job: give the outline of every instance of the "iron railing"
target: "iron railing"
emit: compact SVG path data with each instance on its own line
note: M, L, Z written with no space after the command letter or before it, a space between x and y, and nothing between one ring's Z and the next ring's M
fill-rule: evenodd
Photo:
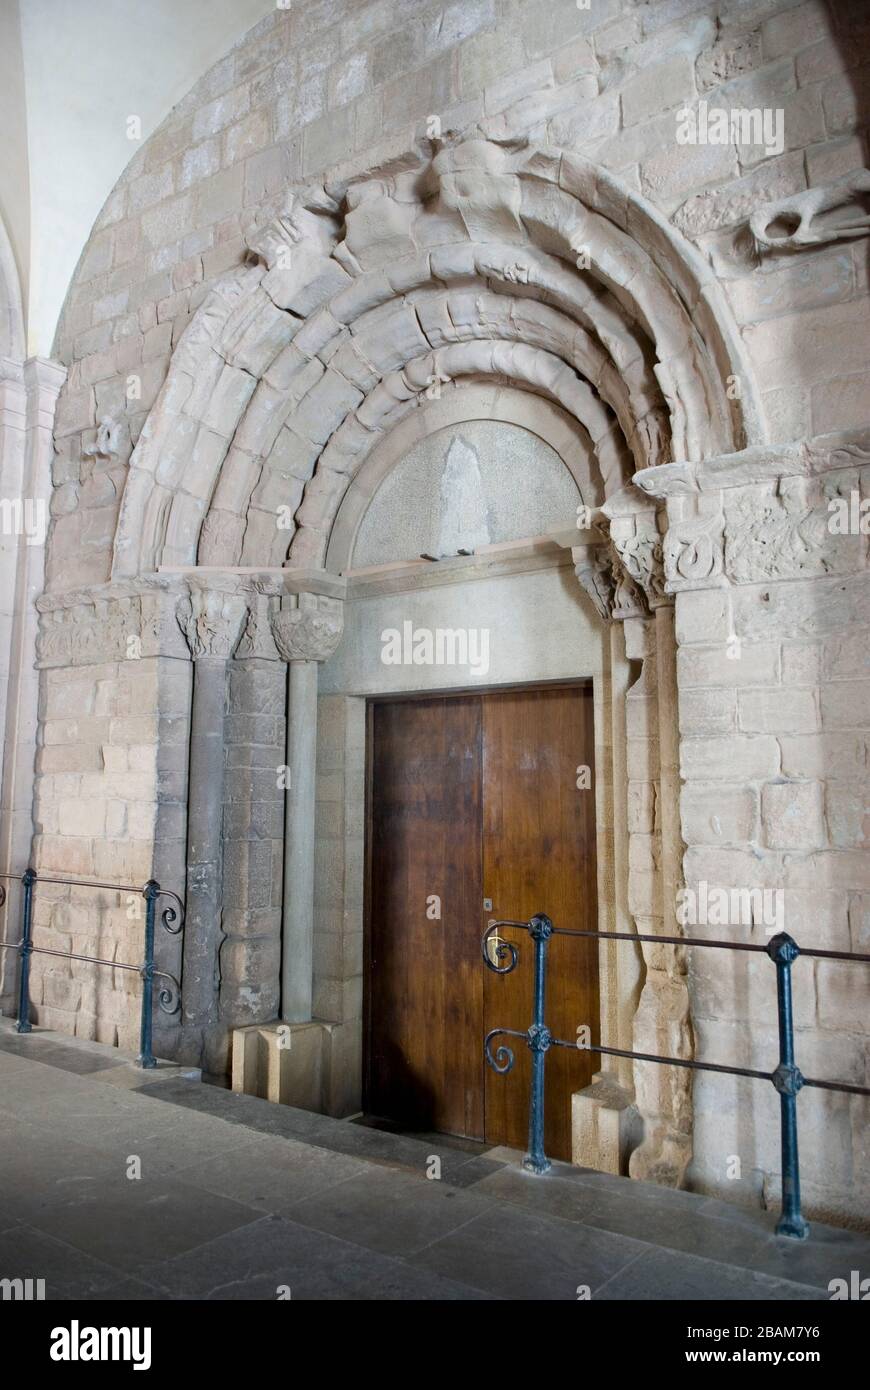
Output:
M772 937L767 945L683 937L557 929L547 915L539 912L528 922L506 920L490 922L481 940L484 963L496 974L507 975L517 967L519 954L514 943L497 939L491 946L490 938L505 926L527 931L534 945L534 1018L526 1032L505 1028L492 1029L484 1038L485 1061L500 1075L510 1071L515 1061L511 1047L501 1043L493 1055L490 1047L494 1038L507 1035L525 1039L531 1053L532 1069L529 1108L529 1150L522 1166L534 1174L546 1174L551 1165L544 1149L545 1056L550 1047L560 1047L701 1071L724 1073L770 1081L780 1095L782 1175L782 1209L775 1233L804 1240L810 1229L801 1212L801 1202L796 1099L803 1086L870 1097L870 1087L805 1077L795 1064L791 968L798 956L870 963L870 955L802 948L785 932ZM772 1072L645 1053L554 1038L544 1022L548 938L553 935L731 950L766 954L776 966L780 1062Z
M21 874L0 874L0 880L20 882L23 887L21 939L16 942L0 941L0 949L17 950L20 959L16 1029L19 1033L31 1033L29 989L31 955L38 954L59 957L65 960L87 962L117 970L133 971L141 976L143 984L141 1005L139 1065L147 1070L158 1065L153 1052L153 982L157 979L164 981L158 991L158 1004L164 1012L175 1014L180 1006L180 985L173 975L156 968L154 959L157 900L164 897L171 900L161 913L161 925L171 935L178 935L184 927L184 906L179 896L152 879L142 886L110 883L38 875L30 866ZM104 890L141 896L145 902L144 959L137 965L33 945L33 898L38 883ZM0 908L6 903L7 890L0 881Z

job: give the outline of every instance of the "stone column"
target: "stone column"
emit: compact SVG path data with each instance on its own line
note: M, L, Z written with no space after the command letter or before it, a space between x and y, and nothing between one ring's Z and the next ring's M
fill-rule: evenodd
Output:
M224 898L220 963L220 1020L229 1044L229 1033L255 1025L271 1023L279 1017L281 929L284 837L286 670L272 638L269 613L284 590L280 584L258 580L250 596L250 612L244 634L229 665L224 828Z
M189 596L179 604L178 620L186 636L195 665L191 721L188 800L187 905L183 958L182 1001L182 1060L203 1065L206 1070L218 1060L219 953L221 940L223 794L225 771L224 725L227 699L227 664L240 638L248 607L231 577L188 578Z
M288 664L288 703L286 744L287 788L285 823L284 892L282 919L281 1018L288 1023L304 1023L311 1020L313 981L315 799L318 663L332 656L342 635L342 600L307 592L288 596L271 620L277 649Z
M634 789L637 768L628 756L627 698L638 669L632 670L633 648L628 630L650 623L644 594L623 568L610 540L607 519L578 534L572 552L577 578L610 631L608 670L608 698L610 803L597 802L598 823L611 825L612 871L600 897L600 929L628 932L636 929L630 910L630 836L636 825ZM578 1165L623 1174L640 1136L631 1060L602 1056L601 1067L590 1085L572 1096L572 1161ZM614 1047L631 1048L633 1022L643 974L642 955L624 943L601 941L599 954L602 1042ZM604 767L599 767L596 777L605 775Z
M639 932L652 935L677 935L676 896L681 879L682 841L680 837L676 668L672 596L666 585L663 542L668 523L663 508L638 509L636 493L614 495L604 507L610 518L610 537L623 569L642 593L650 616L626 626L626 651L642 661L640 676L628 694L628 757L642 773L633 790L637 798L630 836L629 903ZM629 1169L632 1177L676 1187L682 1186L692 1152L692 1075L687 1070L641 1062L634 1065L635 1091L644 1126L643 1140L632 1154ZM645 942L642 949L646 973L633 1025L633 1049L691 1059L694 1054L684 951L669 945Z

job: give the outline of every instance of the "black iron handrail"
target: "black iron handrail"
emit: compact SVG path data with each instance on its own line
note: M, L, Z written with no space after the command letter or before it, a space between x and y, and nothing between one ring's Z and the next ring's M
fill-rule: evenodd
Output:
M180 1007L180 986L174 975L156 968L154 963L155 923L158 898L166 898L171 900L161 913L161 924L170 935L178 935L184 927L184 905L178 894L164 888L154 879L143 885L113 884L100 881L42 876L29 866L22 874L0 874L0 880L20 882L23 887L22 930L19 942L0 942L0 949L18 950L20 961L16 1032L31 1033L29 991L30 959L33 954L41 954L139 973L143 981L141 1008L139 1065L147 1070L158 1065L153 1052L153 997L152 984L156 978L166 982L158 988L158 1005L165 1013L174 1014ZM33 945L33 899L36 886L41 883L132 893L143 897L146 905L143 962L139 965ZM0 881L0 908L5 904L7 897L6 887Z
M529 1110L529 1151L522 1166L532 1173L544 1174L552 1167L544 1149L544 1060L549 1047L560 1047L697 1070L732 1074L772 1082L781 1099L782 1209L776 1233L798 1239L806 1238L810 1229L801 1212L796 1096L806 1086L870 1097L870 1087L805 1077L795 1064L791 977L791 966L798 956L870 963L870 955L800 947L786 932L775 935L767 945L686 937L557 929L546 914L539 913L526 922L510 920L490 921L481 941L484 964L496 974L509 975L518 965L519 953L513 942L497 940L494 960L490 951L490 938L505 926L527 931L534 944L534 1018L526 1032L504 1028L492 1029L483 1040L486 1063L499 1074L510 1072L515 1060L511 1048L501 1043L492 1054L491 1043L498 1036L525 1038L532 1055L532 1075ZM773 1072L652 1054L554 1038L544 1022L547 941L553 935L754 952L767 955L776 965L780 1058Z

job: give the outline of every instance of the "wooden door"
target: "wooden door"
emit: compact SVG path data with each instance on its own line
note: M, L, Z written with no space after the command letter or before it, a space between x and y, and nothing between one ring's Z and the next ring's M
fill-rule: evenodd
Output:
M520 949L520 964L510 976L494 976L481 962L480 939L491 916L524 919L545 910L558 926L596 929L596 896L594 790L577 788L579 766L593 767L592 692L589 686L378 702L370 705L365 1105L369 1112L413 1126L526 1147L530 1058L522 1039L511 1040L517 1061L509 1075L497 1076L484 1064L482 1046L486 1030L499 1026L526 1030L532 1018L533 952L528 935L509 933ZM597 943L556 936L550 940L546 1020L554 1036L574 1040L578 1026L588 1024L598 1042ZM570 1158L570 1095L592 1079L592 1054L552 1048L547 1056L546 1144L551 1157Z
M483 882L493 908L485 917L525 919L544 911L557 927L597 931L592 695L590 687L495 693L485 699L483 713ZM574 1042L579 1025L589 1025L594 1043L598 1043L598 941L557 936L549 939L545 1020L553 1036ZM527 1146L531 1056L523 1040L506 1038L516 1057L513 1069L504 1076L485 1069L485 1136L488 1141L519 1147ZM553 1047L546 1055L545 1149L551 1157L571 1159L570 1096L591 1081L594 1054ZM529 935L506 929L503 936L519 946L520 963L509 976L485 972L484 1033L497 1026L526 1030L533 1018L533 946ZM589 787L578 788L578 767L589 767Z
M479 697L382 702L371 707L371 792L369 885L367 1110L424 1129L483 1138L483 1099L480 1032L484 982L476 940L481 904L480 787L481 709Z

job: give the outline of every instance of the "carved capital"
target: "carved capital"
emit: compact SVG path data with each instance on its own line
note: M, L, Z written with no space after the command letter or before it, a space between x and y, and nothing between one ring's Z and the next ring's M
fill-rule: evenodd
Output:
M663 539L657 530L645 529L639 520L632 523L634 529L628 532L621 518L619 526L611 525L611 539L623 570L628 579L643 592L650 609L665 605L672 600L666 591L665 582Z
M278 650L284 661L326 661L333 655L338 646L343 630L343 604L340 600L318 595L299 594L294 605L281 608L271 614L272 633Z
M180 601L177 611L178 622L187 640L193 660L212 658L228 660L232 655L239 641L248 613L248 607L244 597L236 591L224 589L210 582L190 579L188 596Z
M630 617L645 616L648 611L647 601L642 590L623 564L619 551L613 540L614 520L603 512L598 512L587 529L581 532L582 541L572 548L576 576L604 621L621 621Z
M725 532L725 567L728 578L737 583L816 577L859 572L866 566L867 538L860 525L859 478L856 471L838 475L829 475L824 479L784 478L774 487L769 485L735 490L727 498ZM850 524L850 516L858 513L856 524ZM839 525L841 512L845 512L845 521Z
M616 585L611 554L609 544L576 546L572 548L572 556L575 562L575 576L588 595L600 616L606 623L612 619L615 601Z
M44 668L105 664L165 655L184 656L184 645L175 617L177 591L170 582L144 578L132 581L120 581L59 594L45 594L36 601L40 618L36 649L37 667Z

